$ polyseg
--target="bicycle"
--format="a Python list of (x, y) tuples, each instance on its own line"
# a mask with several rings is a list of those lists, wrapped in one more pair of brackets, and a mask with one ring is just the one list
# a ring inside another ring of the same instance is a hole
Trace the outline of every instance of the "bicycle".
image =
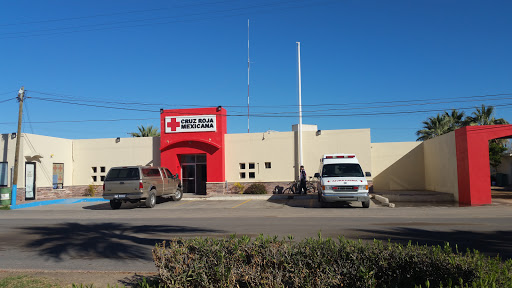
[[(288, 187), (285, 188), (282, 193), (285, 194), (297, 194), (301, 192), (300, 190), (299, 192), (300, 185), (300, 181), (293, 181), (288, 184)], [(306, 181), (306, 188), (307, 194), (315, 194), (317, 190), (316, 185), (316, 181), (312, 180), (313, 177), (309, 177), (309, 180)]]

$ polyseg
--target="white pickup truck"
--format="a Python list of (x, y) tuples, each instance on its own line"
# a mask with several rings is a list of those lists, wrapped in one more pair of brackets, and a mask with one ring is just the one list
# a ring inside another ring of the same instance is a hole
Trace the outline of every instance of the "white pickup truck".
[(371, 176), (370, 171), (364, 174), (358, 161), (355, 154), (327, 154), (322, 156), (319, 172), (313, 175), (320, 180), (318, 184), (318, 200), (321, 202), (352, 201), (357, 201), (361, 202), (364, 208), (369, 208), (370, 204), (370, 199), (367, 180), (364, 175)]
[(157, 197), (170, 197), (173, 201), (177, 201), (181, 200), (183, 193), (182, 186), (178, 174), (174, 175), (166, 167), (136, 166), (128, 166), (124, 167), (113, 167), (108, 172), (103, 185), (103, 198), (109, 200), (112, 209), (120, 209), (122, 202), (132, 202), (130, 203), (144, 202), (146, 207), (153, 208), (156, 204)]

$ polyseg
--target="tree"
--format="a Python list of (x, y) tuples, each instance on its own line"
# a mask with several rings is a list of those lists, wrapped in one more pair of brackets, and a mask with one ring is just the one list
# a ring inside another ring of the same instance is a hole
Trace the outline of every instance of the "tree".
[(424, 141), (444, 134), (450, 132), (450, 124), (445, 114), (437, 114), (437, 117), (428, 117), (427, 121), (423, 121), (423, 129), (416, 132), (416, 135), (419, 136), (416, 141)]
[(473, 115), (466, 118), (466, 122), (467, 126), (484, 125), (492, 125), (509, 124), (507, 121), (502, 118), (496, 119), (495, 120), (494, 113), (494, 107), (492, 106), (486, 107), (486, 106), (482, 104), (481, 108), (476, 108), (476, 111), (471, 114)]
[(449, 130), (448, 132), (454, 131), (459, 128), (465, 126), (465, 122), (464, 118), (465, 114), (464, 111), (460, 112), (456, 109), (452, 109), (451, 113), (446, 112), (445, 110), (444, 115), (447, 119), (449, 126)]
[(127, 133), (133, 137), (159, 137), (160, 135), (157, 128), (155, 128), (151, 125), (145, 127), (142, 125), (138, 127), (139, 132), (133, 132)]

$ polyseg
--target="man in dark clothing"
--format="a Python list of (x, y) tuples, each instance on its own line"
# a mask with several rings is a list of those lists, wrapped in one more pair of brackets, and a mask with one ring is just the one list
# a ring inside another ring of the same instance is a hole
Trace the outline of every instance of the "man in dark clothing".
[(305, 167), (301, 165), (300, 168), (300, 184), (298, 193), (301, 194), (302, 194), (302, 191), (304, 191), (304, 194), (307, 194), (306, 182), (306, 173), (304, 168)]

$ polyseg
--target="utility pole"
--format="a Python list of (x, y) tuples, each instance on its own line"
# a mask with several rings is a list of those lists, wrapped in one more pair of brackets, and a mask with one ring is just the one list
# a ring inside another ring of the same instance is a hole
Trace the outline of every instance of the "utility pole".
[(249, 48), (249, 18), (248, 21), (248, 98), (247, 96), (248, 104), (248, 134), (249, 132), (249, 101), (249, 87), (250, 65)]
[(25, 91), (23, 86), (18, 92), (19, 110), (18, 121), (18, 125), (16, 137), (16, 145), (15, 154), (13, 182), (12, 190), (12, 194), (11, 205), (16, 205), (17, 189), (18, 178), (19, 160), (21, 136), (22, 115), (23, 109), (23, 104)]

